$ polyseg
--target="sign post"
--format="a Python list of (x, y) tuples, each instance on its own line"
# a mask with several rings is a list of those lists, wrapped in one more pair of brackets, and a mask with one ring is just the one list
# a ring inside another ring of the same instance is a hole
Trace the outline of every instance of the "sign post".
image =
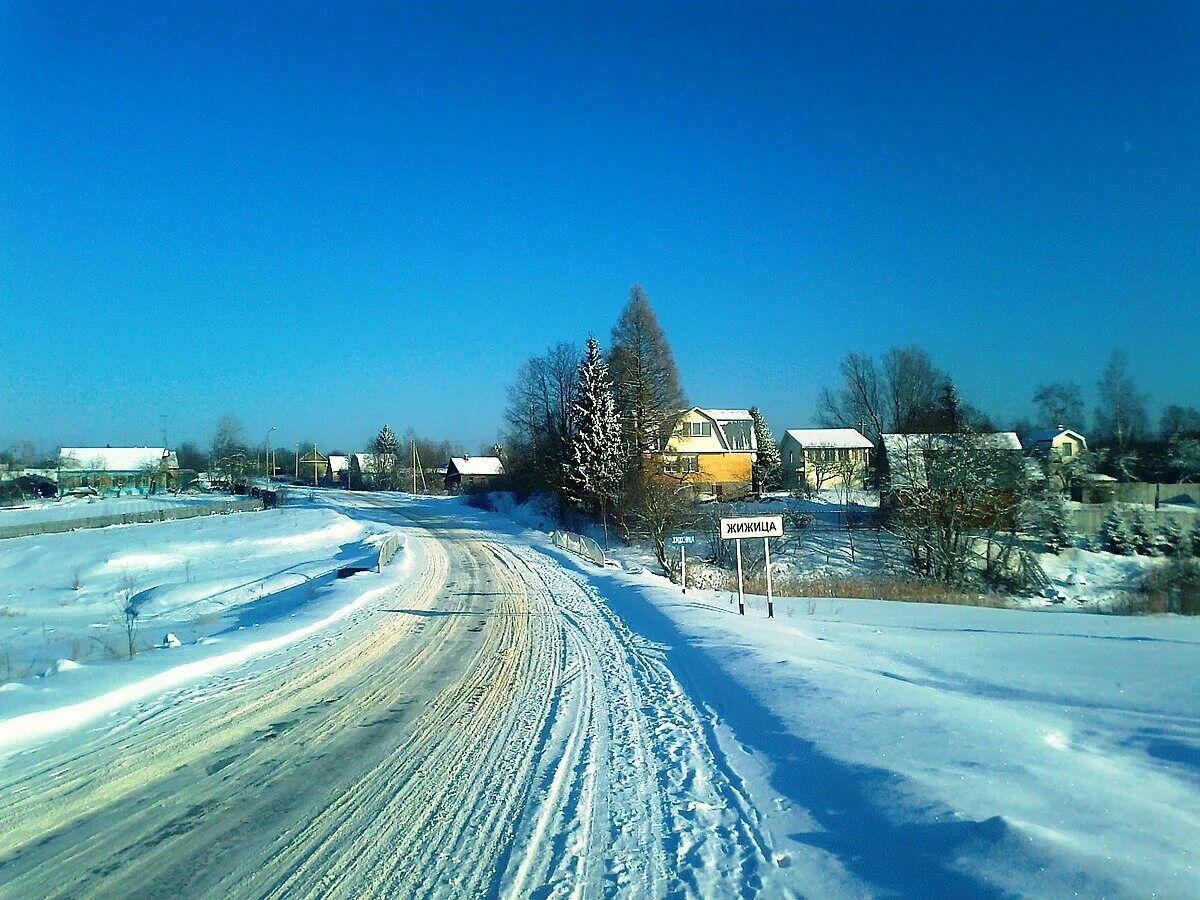
[(745, 614), (741, 543), (743, 539), (761, 537), (764, 541), (767, 581), (768, 618), (773, 618), (773, 589), (770, 565), (769, 538), (783, 536), (783, 523), (782, 516), (762, 516), (758, 517), (724, 518), (720, 519), (720, 536), (722, 540), (734, 540), (736, 544), (736, 551), (738, 574), (738, 603), (740, 616)]
[(671, 544), (680, 548), (681, 568), (681, 576), (682, 592), (686, 595), (686, 547), (695, 543), (695, 537), (694, 533), (688, 532), (675, 532), (670, 535), (670, 540)]

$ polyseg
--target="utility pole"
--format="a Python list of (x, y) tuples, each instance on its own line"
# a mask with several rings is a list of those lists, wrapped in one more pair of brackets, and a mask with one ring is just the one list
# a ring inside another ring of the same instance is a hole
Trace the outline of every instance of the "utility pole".
[(276, 426), (272, 426), (266, 434), (265, 439), (265, 460), (264, 460), (268, 485), (272, 482), (273, 470), (271, 464), (271, 455), (269, 439), (270, 433), (276, 430)]

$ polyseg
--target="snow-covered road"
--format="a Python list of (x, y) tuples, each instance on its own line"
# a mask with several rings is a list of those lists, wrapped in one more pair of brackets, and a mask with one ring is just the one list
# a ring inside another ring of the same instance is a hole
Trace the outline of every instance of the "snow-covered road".
[(716, 740), (712, 721), (694, 705), (664, 663), (662, 649), (632, 634), (583, 578), (519, 541), (426, 512), (422, 527), (409, 526), (409, 551), (418, 578), (376, 596), (342, 621), (266, 659), (142, 703), (90, 731), (46, 742), (6, 761), (0, 775), (0, 896), (544, 896), (790, 896), (796, 873), (769, 820), (773, 814), (751, 798)]

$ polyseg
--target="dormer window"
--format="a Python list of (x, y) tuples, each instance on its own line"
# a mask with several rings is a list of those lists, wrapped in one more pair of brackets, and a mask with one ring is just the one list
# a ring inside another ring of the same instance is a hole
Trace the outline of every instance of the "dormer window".
[(711, 437), (711, 424), (708, 422), (690, 422), (690, 436), (695, 437)]

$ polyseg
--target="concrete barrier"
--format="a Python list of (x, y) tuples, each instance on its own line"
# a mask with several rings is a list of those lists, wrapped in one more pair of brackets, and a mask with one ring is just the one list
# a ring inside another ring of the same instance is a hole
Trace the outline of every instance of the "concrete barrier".
[(166, 507), (140, 512), (0, 526), (0, 539), (5, 539), (58, 533), (128, 524), (144, 524), (247, 511), (261, 511), (264, 507), (263, 501), (256, 498), (207, 504), (198, 504), (176, 507)]
[(552, 543), (556, 546), (576, 554), (601, 566), (605, 566), (606, 558), (604, 552), (597, 542), (588, 537), (565, 531), (556, 530), (552, 534)]

